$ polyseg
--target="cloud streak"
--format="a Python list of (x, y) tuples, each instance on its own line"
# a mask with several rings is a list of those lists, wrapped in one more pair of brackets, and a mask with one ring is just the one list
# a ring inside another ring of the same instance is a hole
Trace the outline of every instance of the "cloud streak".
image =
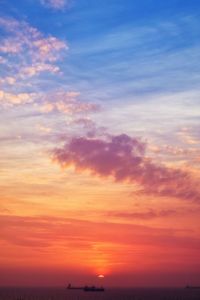
[(34, 101), (35, 94), (33, 93), (19, 93), (17, 94), (4, 92), (3, 90), (0, 90), (0, 104), (7, 107), (10, 106), (18, 105), (23, 104), (29, 103)]
[[(17, 244), (23, 246), (28, 246), (29, 240), (31, 248), (34, 242), (35, 247), (43, 247), (44, 245), (49, 246), (55, 243), (63, 240), (66, 246), (72, 242), (75, 243), (87, 242), (88, 246), (94, 243), (98, 243), (99, 241), (106, 242), (124, 243), (130, 245), (137, 241), (140, 244), (149, 244), (153, 245), (156, 242), (161, 245), (166, 245), (169, 241), (178, 243), (182, 246), (190, 248), (194, 247), (199, 249), (200, 245), (200, 240), (199, 238), (192, 240), (191, 238), (191, 244), (188, 244), (186, 237), (183, 237), (183, 232), (187, 237), (188, 231), (165, 228), (156, 228), (142, 225), (118, 223), (106, 222), (97, 222), (77, 219), (47, 216), (23, 216), (4, 214), (5, 215), (0, 214), (1, 236), (0, 240), (4, 240), (12, 244)], [(124, 234), (119, 235), (119, 231)]]
[(192, 201), (200, 201), (200, 192), (195, 181), (188, 172), (178, 169), (170, 168), (156, 163), (147, 157), (145, 155), (145, 144), (138, 139), (132, 138), (127, 135), (123, 134), (116, 136), (111, 136), (107, 139), (93, 139), (81, 137), (79, 138), (73, 138), (61, 148), (57, 148), (53, 150), (53, 159), (65, 168), (73, 165), (78, 172), (82, 172), (88, 170), (93, 174), (103, 177), (112, 177), (119, 182), (123, 182), (138, 183), (141, 187), (141, 191), (147, 194), (169, 197), (175, 197)]
[(178, 213), (174, 210), (164, 210), (156, 211), (152, 209), (151, 210), (138, 212), (139, 211), (133, 212), (135, 211), (110, 211), (104, 214), (110, 217), (118, 218), (128, 220), (149, 220), (157, 218), (169, 217), (174, 215)]
[(69, 2), (69, 0), (40, 0), (41, 4), (47, 7), (57, 10), (61, 10), (65, 8)]
[(74, 114), (86, 112), (94, 112), (99, 110), (100, 108), (97, 104), (89, 102), (83, 102), (78, 99), (80, 95), (80, 93), (76, 91), (67, 91), (69, 92), (63, 91), (58, 91), (44, 95), (42, 99), (42, 103), (43, 103), (40, 108), (41, 111), (45, 113), (54, 112), (60, 112), (66, 114)]

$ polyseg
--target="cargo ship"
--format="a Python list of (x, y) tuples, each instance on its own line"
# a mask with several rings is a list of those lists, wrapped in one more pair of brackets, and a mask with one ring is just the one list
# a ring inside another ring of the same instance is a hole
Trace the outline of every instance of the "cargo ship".
[(200, 289), (200, 286), (192, 286), (188, 285), (184, 288), (189, 289)]
[(87, 285), (82, 287), (75, 287), (70, 284), (67, 286), (67, 289), (74, 290), (82, 290), (86, 292), (103, 292), (106, 290), (102, 287), (88, 286)]

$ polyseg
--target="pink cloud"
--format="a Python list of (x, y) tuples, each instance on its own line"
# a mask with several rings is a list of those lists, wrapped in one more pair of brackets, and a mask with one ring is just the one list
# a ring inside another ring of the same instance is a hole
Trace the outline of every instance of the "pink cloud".
[(69, 0), (40, 0), (41, 4), (47, 7), (49, 7), (57, 10), (61, 10), (66, 7), (66, 6), (69, 2)]
[[(0, 63), (5, 63), (6, 60), (9, 67), (7, 73), (0, 78), (0, 83), (2, 84), (2, 88), (0, 96), (0, 102), (4, 104), (23, 104), (31, 101), (32, 94), (30, 98), (27, 93), (23, 91), (23, 86), (27, 84), (26, 80), (30, 77), (37, 76), (44, 72), (55, 74), (57, 73), (61, 74), (59, 66), (56, 65), (57, 61), (62, 58), (62, 54), (68, 49), (67, 43), (53, 36), (46, 36), (36, 28), (30, 26), (27, 22), (21, 21), (22, 22), (9, 18), (0, 17), (0, 24), (5, 32), (6, 33), (5, 38), (2, 39), (0, 47), (0, 52), (4, 56), (0, 56)], [(8, 85), (15, 85), (15, 89), (19, 92), (15, 94), (7, 92)]]
[(16, 81), (16, 78), (14, 77), (10, 77), (8, 76), (1, 79), (0, 77), (0, 82), (1, 84), (5, 84), (14, 85)]
[(184, 128), (180, 130), (177, 134), (178, 138), (180, 139), (182, 143), (192, 146), (199, 145), (199, 137), (194, 134), (196, 133), (192, 131), (192, 128)]
[(22, 51), (22, 45), (19, 41), (15, 39), (11, 40), (12, 39), (8, 39), (4, 40), (2, 44), (0, 46), (0, 52), (5, 53), (17, 54), (18, 53)]
[(139, 140), (128, 136), (128, 135), (123, 134), (118, 136), (112, 136), (108, 139), (93, 139), (81, 137), (79, 138), (72, 138), (72, 140), (61, 148), (58, 148), (53, 151), (53, 159), (65, 167), (72, 165), (80, 172), (85, 170), (89, 170), (93, 174), (104, 177), (112, 176), (117, 181), (126, 181), (136, 183), (140, 185), (143, 192), (156, 195), (170, 197), (175, 197), (189, 200), (200, 201), (200, 191), (195, 180), (191, 176), (188, 172), (177, 169), (167, 167), (163, 165), (157, 164), (147, 157), (145, 155), (145, 144)]
[(4, 92), (5, 91), (0, 90), (0, 104), (3, 104), (5, 106), (10, 106), (23, 104), (32, 102), (34, 100), (35, 94), (33, 93), (20, 93), (16, 94)]
[(73, 120), (73, 124), (82, 126), (86, 128), (90, 128), (88, 129), (93, 128), (91, 129), (95, 128), (95, 121), (94, 123), (91, 119), (87, 118), (81, 118)]
[(21, 69), (20, 73), (20, 77), (24, 78), (24, 76), (26, 76), (31, 77), (41, 73), (42, 72), (47, 72), (47, 71), (51, 73), (58, 73), (60, 69), (57, 66), (45, 63), (37, 63), (34, 65), (25, 67)]
[(6, 33), (6, 37), (2, 39), (0, 47), (0, 52), (4, 54), (4, 56), (8, 58), (8, 63), (10, 67), (10, 74), (6, 77), (15, 77), (15, 80), (19, 80), (38, 75), (42, 72), (59, 73), (59, 67), (55, 64), (61, 58), (63, 53), (68, 49), (66, 42), (59, 39), (53, 36), (46, 36), (36, 28), (32, 27), (27, 23), (23, 21), (18, 21), (14, 19), (10, 19), (1, 17), (0, 20), (0, 24)]
[(97, 104), (85, 102), (80, 101), (78, 98), (80, 94), (79, 92), (73, 91), (66, 92), (64, 91), (59, 91), (54, 93), (45, 95), (43, 98), (43, 105), (39, 109), (43, 112), (49, 113), (48, 112), (56, 111), (68, 114), (72, 114), (86, 112), (97, 111), (99, 108)]
[[(102, 126), (97, 126), (95, 122), (91, 119), (88, 117), (80, 117), (82, 118), (78, 118), (72, 121), (72, 125), (77, 127), (81, 130), (84, 130), (86, 136), (91, 138), (96, 136), (98, 133), (98, 136), (105, 136), (106, 132), (106, 127)], [(97, 108), (98, 110), (98, 107)], [(100, 107), (99, 108), (100, 110)]]
[(43, 61), (56, 62), (54, 61), (58, 60), (60, 51), (64, 49), (68, 49), (67, 45), (62, 41), (56, 38), (51, 36), (51, 37), (37, 39), (33, 41), (31, 46), (36, 49), (38, 50), (32, 54), (35, 61), (39, 60)]
[(59, 57), (59, 51), (69, 49), (66, 43), (53, 36), (49, 36), (45, 37), (44, 34), (24, 21), (20, 22), (14, 19), (0, 18), (0, 25), (11, 35), (2, 40), (0, 47), (0, 52), (11, 53), (16, 54), (24, 51), (25, 50), (30, 52), (28, 53), (34, 57), (32, 58), (42, 61), (56, 61)]
[(0, 56), (0, 64), (5, 64), (7, 61), (4, 57)]
[(19, 23), (17, 20), (10, 18), (8, 18), (0, 17), (0, 25), (8, 31), (14, 31), (18, 29)]

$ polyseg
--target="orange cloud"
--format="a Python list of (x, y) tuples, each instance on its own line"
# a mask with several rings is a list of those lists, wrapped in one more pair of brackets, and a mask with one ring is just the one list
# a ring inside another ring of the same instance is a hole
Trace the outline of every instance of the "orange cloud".
[[(75, 257), (78, 252), (80, 254), (79, 259), (84, 263), (85, 259), (85, 255), (88, 251), (92, 257), (95, 257), (98, 253), (108, 255), (110, 259), (110, 263), (112, 263), (112, 256), (118, 253), (117, 248), (121, 255), (121, 250), (123, 250), (128, 247), (141, 247), (145, 252), (148, 251), (148, 247), (156, 248), (158, 252), (163, 248), (168, 247), (175, 252), (179, 249), (196, 250), (200, 250), (200, 239), (189, 236), (187, 231), (172, 229), (157, 228), (139, 225), (107, 222), (97, 222), (66, 218), (42, 216), (22, 217), (24, 216), (8, 215), (0, 215), (1, 234), (0, 241), (15, 246), (24, 247), (28, 250), (35, 248), (36, 252), (42, 249), (48, 253), (48, 248), (55, 247), (61, 248), (63, 253), (66, 253), (62, 249), (66, 249), (69, 255), (70, 249), (74, 249)], [(134, 257), (130, 252), (129, 259)], [(137, 254), (145, 259), (142, 253)], [(123, 257), (120, 258), (123, 262)]]

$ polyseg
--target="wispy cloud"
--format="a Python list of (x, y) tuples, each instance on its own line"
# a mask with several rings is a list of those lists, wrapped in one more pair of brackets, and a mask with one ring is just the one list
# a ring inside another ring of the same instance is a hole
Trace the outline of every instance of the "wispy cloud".
[(4, 92), (3, 90), (0, 90), (0, 104), (2, 104), (4, 106), (10, 106), (24, 104), (29, 103), (34, 101), (35, 95), (34, 93), (19, 93), (17, 94)]
[(7, 61), (4, 57), (0, 56), (0, 64), (5, 64)]
[[(36, 28), (31, 26), (26, 22), (10, 18), (0, 17), (0, 24), (4, 30), (5, 36), (2, 40), (0, 45), (1, 63), (7, 62), (3, 69), (2, 76), (0, 80), (4, 93), (8, 93), (9, 86), (15, 85), (15, 89), (22, 94), (26, 92), (27, 88), (32, 83), (28, 78), (39, 76), (42, 72), (47, 72), (52, 74), (59, 73), (60, 69), (57, 63), (61, 58), (63, 53), (68, 49), (67, 43), (51, 35), (45, 35)], [(10, 96), (4, 97), (4, 100), (12, 97)]]
[[(28, 245), (29, 240), (31, 242), (31, 246), (33, 246), (32, 240), (35, 240), (35, 247), (43, 247), (44, 244), (40, 245), (42, 241), (48, 246), (49, 246), (56, 241), (65, 241), (66, 246), (72, 241), (76, 242), (87, 241), (90, 243), (101, 241), (108, 242), (114, 233), (118, 237), (118, 242), (122, 242), (128, 244), (132, 244), (132, 241), (136, 241), (143, 244), (153, 243), (157, 240), (158, 243), (169, 239), (170, 236), (173, 240), (172, 232), (174, 232), (174, 239), (178, 238), (179, 242), (184, 241), (178, 235), (183, 232), (175, 229), (173, 230), (165, 228), (155, 228), (147, 226), (131, 224), (116, 223), (106, 223), (59, 217), (45, 216), (24, 216), (1, 214), (0, 216), (1, 232), (1, 239), (4, 239), (13, 244), (17, 243), (21, 241), (21, 245), (24, 246)], [(118, 236), (118, 230), (118, 229), (126, 229), (126, 236)], [(20, 231), (21, 233), (21, 237), (17, 237), (14, 233)], [(199, 246), (200, 241), (198, 240), (194, 241), (194, 245)], [(28, 242), (25, 245), (23, 241)], [(12, 231), (14, 227), (16, 231)], [(108, 228), (108, 224), (109, 224), (109, 231)]]
[[(39, 102), (41, 98), (41, 93), (38, 88), (38, 85), (34, 85), (30, 79), (32, 77), (42, 76), (40, 75), (45, 72), (49, 74), (53, 74), (60, 73), (60, 69), (57, 64), (58, 60), (62, 57), (62, 53), (68, 49), (67, 43), (51, 35), (45, 35), (36, 28), (31, 26), (26, 22), (10, 18), (0, 17), (0, 24), (4, 32), (4, 37), (1, 42), (0, 48), (1, 58), (1, 63), (4, 63), (0, 80), (1, 87), (0, 94), (0, 104), (6, 106), (10, 106), (28, 103), (37, 99)], [(32, 91), (34, 90), (34, 93), (27, 92), (30, 86)], [(4, 65), (7, 60), (6, 66)]]
[(36, 64), (31, 66), (27, 66), (21, 69), (20, 72), (20, 77), (24, 78), (27, 77), (31, 77), (40, 74), (42, 72), (58, 73), (60, 69), (59, 68), (58, 66), (53, 65), (45, 63), (36, 63)]
[(63, 91), (59, 91), (51, 93), (47, 93), (42, 99), (43, 104), (40, 106), (40, 110), (47, 113), (50, 112), (60, 112), (69, 114), (73, 114), (85, 112), (94, 112), (98, 110), (99, 110), (99, 106), (97, 104), (88, 102), (83, 102), (78, 99), (80, 95), (80, 93), (76, 91), (71, 91), (67, 92)]
[(167, 217), (172, 216), (177, 214), (178, 213), (174, 210), (162, 210), (158, 211), (151, 209), (152, 210), (144, 211), (128, 211), (110, 211), (105, 213), (105, 215), (106, 215), (112, 218), (112, 217), (121, 219), (134, 220), (151, 220), (151, 219)]
[(63, 9), (69, 4), (70, 0), (40, 0), (41, 4), (47, 7), (57, 10), (61, 10)]
[(178, 169), (171, 168), (154, 162), (149, 158), (145, 156), (145, 144), (138, 140), (124, 134), (117, 136), (112, 136), (108, 139), (91, 139), (82, 137), (80, 138), (74, 138), (62, 148), (58, 148), (53, 151), (53, 159), (63, 166), (66, 167), (73, 165), (79, 173), (88, 169), (93, 174), (105, 177), (112, 177), (117, 181), (137, 182), (141, 187), (141, 191), (146, 192), (144, 193), (168, 197), (175, 197), (191, 201), (200, 201), (200, 191), (195, 181), (188, 172)]
[(53, 36), (44, 36), (38, 29), (31, 26), (27, 23), (23, 21), (19, 21), (14, 19), (10, 19), (1, 17), (0, 20), (0, 24), (10, 35), (3, 40), (0, 47), (0, 52), (8, 54), (18, 54), (26, 51), (26, 55), (34, 62), (38, 61), (43, 62), (47, 61), (50, 62), (55, 62), (60, 56), (60, 51), (68, 48), (67, 44), (63, 41), (60, 40)]

